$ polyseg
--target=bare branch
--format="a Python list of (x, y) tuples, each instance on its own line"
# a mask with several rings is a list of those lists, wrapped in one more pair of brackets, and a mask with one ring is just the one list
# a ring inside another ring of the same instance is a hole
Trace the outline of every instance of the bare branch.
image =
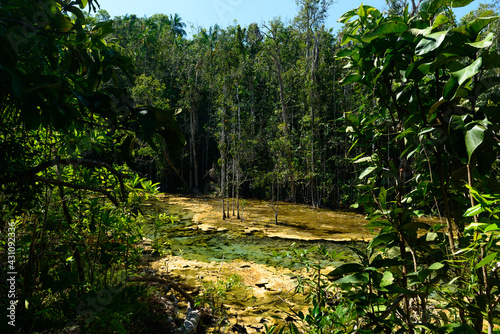
[(122, 201), (125, 201), (126, 193), (124, 184), (123, 179), (123, 175), (114, 168), (109, 164), (101, 161), (87, 159), (57, 159), (45, 162), (25, 172), (20, 176), (4, 180), (0, 183), (3, 184), (10, 183), (20, 181), (24, 179), (32, 179), (41, 178), (35, 175), (53, 166), (66, 165), (70, 165), (75, 166), (84, 165), (90, 167), (102, 168), (106, 168), (110, 172), (117, 177), (120, 185), (121, 197)]
[(99, 188), (92, 187), (84, 185), (79, 185), (66, 182), (62, 181), (55, 180), (50, 178), (38, 176), (36, 175), (32, 177), (33, 180), (51, 184), (59, 186), (62, 186), (70, 188), (75, 189), (87, 190), (100, 193), (104, 195), (112, 201), (115, 206), (119, 207), (120, 205), (118, 200), (109, 191)]
[(175, 283), (171, 281), (169, 281), (165, 279), (154, 277), (127, 276), (126, 281), (133, 282), (153, 282), (162, 284), (172, 288), (174, 290), (181, 294), (192, 307), (195, 303), (192, 297), (178, 285)]

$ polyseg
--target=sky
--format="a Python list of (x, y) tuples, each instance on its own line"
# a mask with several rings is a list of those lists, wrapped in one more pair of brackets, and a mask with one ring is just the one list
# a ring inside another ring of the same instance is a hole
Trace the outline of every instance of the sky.
[[(295, 0), (132, 0), (98, 0), (101, 8), (107, 10), (111, 17), (135, 14), (139, 17), (148, 16), (159, 13), (167, 15), (177, 13), (187, 25), (185, 30), (190, 37), (200, 28), (208, 28), (216, 24), (223, 27), (233, 24), (235, 19), (242, 27), (254, 22), (260, 24), (278, 17), (285, 21), (292, 20), (298, 11)], [(344, 13), (359, 6), (362, 2), (366, 5), (370, 5), (382, 11), (387, 8), (384, 0), (337, 0), (330, 8), (326, 26), (335, 30), (341, 29), (341, 25), (335, 21)], [(480, 2), (491, 4), (492, 0), (475, 1), (466, 7), (455, 9), (455, 15), (459, 18), (477, 7)]]

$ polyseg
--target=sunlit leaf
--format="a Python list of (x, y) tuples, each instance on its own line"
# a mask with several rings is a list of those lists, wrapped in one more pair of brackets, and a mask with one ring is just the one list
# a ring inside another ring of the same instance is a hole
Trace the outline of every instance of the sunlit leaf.
[(364, 178), (370, 174), (378, 168), (372, 166), (367, 168), (360, 174), (359, 179), (363, 179)]
[(401, 33), (407, 30), (408, 26), (404, 22), (398, 21), (389, 21), (377, 26), (375, 29), (365, 34), (362, 38), (363, 42), (369, 43), (374, 39), (384, 35), (396, 33)]
[(485, 128), (484, 127), (477, 124), (474, 127), (466, 132), (465, 141), (467, 151), (469, 160), (469, 163), (475, 150), (483, 143), (484, 139)]
[(465, 217), (469, 217), (478, 215), (483, 212), (485, 211), (482, 205), (480, 204), (478, 204), (468, 209), (464, 214)]
[(481, 268), (481, 267), (485, 266), (490, 263), (497, 260), (497, 256), (498, 254), (497, 252), (493, 252), (495, 253), (492, 253), (487, 256), (481, 261), (477, 264), (476, 263), (475, 269)]
[(471, 43), (464, 43), (478, 49), (486, 48), (492, 45), (494, 37), (494, 35), (493, 33), (489, 33), (486, 38), (480, 41)]
[(428, 269), (431, 270), (438, 270), (444, 267), (444, 264), (439, 262), (437, 262), (433, 263), (431, 266), (430, 265)]
[(380, 287), (382, 287), (382, 288), (392, 284), (394, 281), (394, 277), (391, 271), (385, 271), (383, 275), (380, 283)]
[(480, 71), (482, 63), (482, 58), (480, 57), (471, 64), (458, 71), (452, 73), (450, 78), (446, 84), (443, 91), (443, 95), (444, 99), (448, 100), (452, 100), (455, 96), (460, 86)]
[(444, 31), (440, 31), (423, 37), (421, 41), (417, 44), (416, 49), (416, 54), (419, 55), (423, 55), (432, 51), (436, 50), (442, 44), (445, 39), (448, 32), (448, 30)]

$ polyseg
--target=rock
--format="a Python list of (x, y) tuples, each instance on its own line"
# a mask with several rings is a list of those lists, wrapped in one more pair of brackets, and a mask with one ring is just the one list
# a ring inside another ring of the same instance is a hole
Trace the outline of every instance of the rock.
[(231, 329), (234, 333), (245, 334), (247, 334), (248, 333), (245, 327), (241, 325), (237, 324), (236, 324), (232, 326)]

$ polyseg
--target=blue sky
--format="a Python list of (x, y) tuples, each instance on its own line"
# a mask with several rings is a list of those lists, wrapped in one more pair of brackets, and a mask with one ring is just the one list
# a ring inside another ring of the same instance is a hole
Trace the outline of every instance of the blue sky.
[[(132, 0), (98, 0), (101, 8), (107, 10), (112, 17), (128, 14), (135, 14), (140, 17), (152, 15), (156, 13), (170, 14), (177, 13), (187, 25), (186, 32), (190, 35), (200, 27), (208, 28), (216, 23), (223, 27), (233, 24), (234, 20), (244, 26), (254, 22), (263, 23), (280, 16), (283, 20), (293, 19), (297, 12), (297, 7), (294, 0)], [(358, 0), (350, 1), (339, 0), (330, 7), (328, 19), (326, 23), (327, 27), (333, 27), (335, 31), (342, 26), (335, 21), (345, 12), (359, 6), (362, 1)], [(491, 0), (475, 1), (466, 7), (454, 10), (458, 18), (478, 7), (480, 2), (491, 3)], [(385, 0), (372, 0), (363, 2), (366, 5), (371, 5), (383, 11), (386, 7)], [(191, 31), (193, 26), (195, 30)]]

